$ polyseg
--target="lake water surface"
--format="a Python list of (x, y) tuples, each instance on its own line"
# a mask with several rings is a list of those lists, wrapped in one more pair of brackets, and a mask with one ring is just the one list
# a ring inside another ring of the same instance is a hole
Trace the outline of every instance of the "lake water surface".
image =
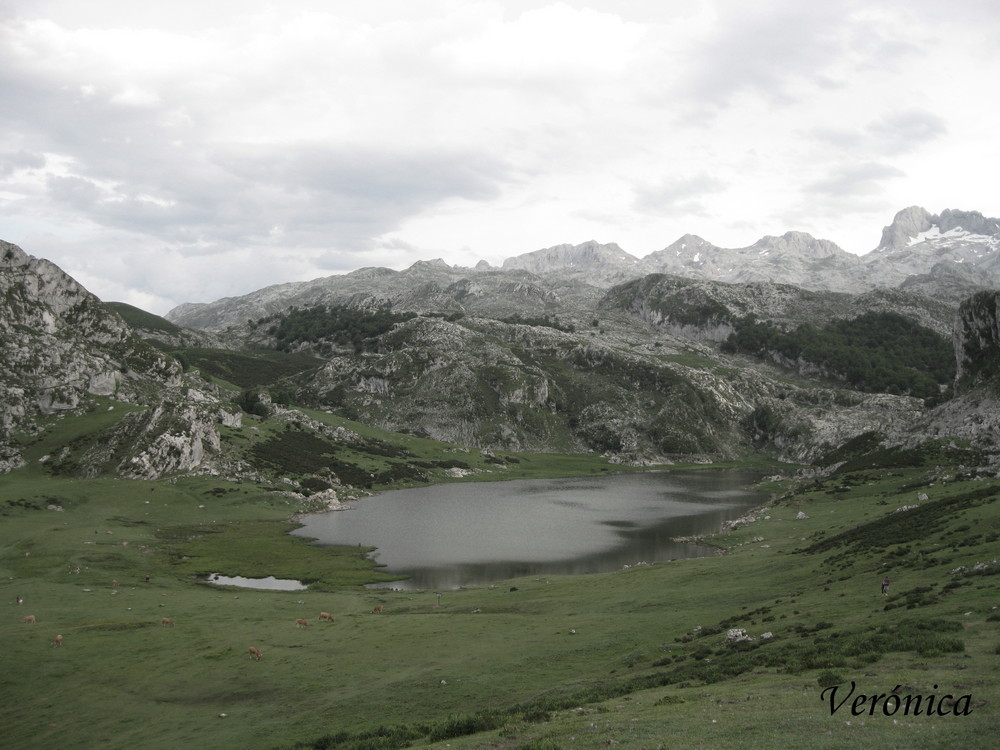
[(372, 557), (389, 573), (409, 577), (388, 586), (406, 589), (445, 589), (485, 584), (517, 576), (606, 572), (629, 565), (712, 554), (712, 549), (671, 539), (715, 532), (724, 521), (739, 517), (745, 510), (766, 500), (765, 494), (749, 489), (760, 474), (744, 471), (703, 470), (670, 472), (650, 472), (581, 478), (458, 483), (386, 492), (354, 502), (350, 510), (304, 516), (296, 535), (317, 538), (317, 544), (376, 546)]

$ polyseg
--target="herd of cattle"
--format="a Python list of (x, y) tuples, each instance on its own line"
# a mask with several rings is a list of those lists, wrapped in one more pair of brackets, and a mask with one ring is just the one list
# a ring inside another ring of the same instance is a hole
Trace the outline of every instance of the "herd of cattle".
[[(262, 659), (262, 651), (255, 646), (250, 646), (248, 650), (251, 659), (258, 661)], [(336, 620), (331, 613), (323, 611), (319, 615), (319, 621), (332, 623)], [(37, 620), (33, 613), (22, 617), (22, 624), (36, 624)], [(160, 625), (173, 627), (175, 623), (171, 617), (162, 617)], [(309, 626), (308, 620), (301, 618), (296, 618), (295, 625), (300, 628), (305, 628)], [(57, 647), (62, 645), (64, 638), (63, 634), (59, 634), (53, 639), (52, 646)], [(383, 605), (379, 604), (372, 609), (372, 613), (376, 614), (384, 612)], [(24, 601), (22, 596), (18, 595), (15, 602), (19, 605), (23, 605)], [(113, 585), (116, 590), (120, 582), (114, 579)]]

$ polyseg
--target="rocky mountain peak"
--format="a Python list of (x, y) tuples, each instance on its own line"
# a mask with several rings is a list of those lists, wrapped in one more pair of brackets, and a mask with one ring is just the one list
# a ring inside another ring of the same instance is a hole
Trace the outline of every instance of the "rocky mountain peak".
[(617, 268), (637, 263), (638, 259), (625, 251), (614, 243), (603, 244), (591, 240), (577, 245), (562, 244), (506, 259), (502, 266), (503, 270), (521, 269), (536, 273), (543, 273), (570, 268)]
[(937, 218), (920, 206), (911, 206), (896, 213), (891, 224), (883, 228), (881, 240), (877, 252), (891, 251), (907, 247), (922, 233), (929, 231)]
[(759, 240), (750, 247), (751, 250), (767, 251), (792, 254), (806, 258), (823, 258), (833, 256), (854, 257), (831, 241), (818, 239), (808, 233), (799, 231), (789, 231), (780, 236), (766, 236)]
[[(897, 213), (892, 224), (884, 228), (880, 246), (863, 258), (866, 277), (875, 285), (885, 287), (908, 285), (915, 289), (918, 282), (925, 294), (958, 301), (978, 290), (995, 286), (1000, 280), (1000, 219), (984, 217), (980, 212), (947, 209), (935, 216), (919, 206), (912, 206)], [(962, 271), (962, 266), (972, 273)]]
[(937, 222), (941, 233), (944, 234), (959, 228), (971, 234), (996, 237), (1000, 236), (1000, 219), (984, 217), (980, 212), (945, 209), (938, 218)]
[(688, 233), (682, 236), (674, 242), (662, 250), (647, 257), (647, 261), (652, 256), (664, 255), (683, 256), (695, 254), (706, 251), (717, 250), (717, 247), (700, 236)]
[(412, 264), (408, 270), (413, 270), (428, 269), (432, 270), (436, 269), (443, 270), (451, 270), (453, 267), (441, 258), (436, 258), (431, 260), (419, 260)]
[(640, 274), (639, 259), (625, 251), (615, 243), (602, 244), (594, 240), (575, 245), (562, 244), (506, 259), (500, 269), (505, 272), (524, 271), (541, 275), (559, 273), (565, 278), (579, 280), (598, 286), (606, 287)]
[[(165, 316), (178, 325), (216, 331), (279, 311), (291, 305), (344, 304), (358, 306), (390, 304), (399, 309), (495, 313), (514, 304), (504, 296), (513, 288), (545, 289), (547, 293), (532, 292), (532, 298), (540, 302), (549, 294), (589, 299), (610, 287), (652, 273), (671, 274), (687, 278), (735, 283), (768, 282), (795, 285), (808, 290), (862, 293), (879, 288), (906, 288), (955, 304), (976, 291), (1000, 285), (1000, 220), (987, 218), (977, 212), (946, 210), (938, 217), (915, 205), (896, 213), (891, 225), (884, 228), (880, 248), (862, 257), (848, 252), (835, 243), (798, 230), (762, 238), (749, 247), (721, 248), (695, 234), (685, 234), (668, 246), (639, 259), (615, 244), (591, 240), (578, 244), (562, 244), (507, 258), (499, 268), (482, 261), (474, 269), (452, 266), (441, 260), (419, 261), (404, 271), (370, 267), (334, 277), (267, 288), (244, 296), (203, 305), (182, 305)], [(472, 274), (480, 281), (472, 285), (462, 282)]]
[(981, 212), (946, 209), (939, 215), (934, 215), (919, 206), (912, 206), (897, 213), (892, 223), (883, 229), (881, 242), (875, 252), (893, 252), (902, 250), (919, 243), (938, 240), (942, 238), (952, 240), (962, 238), (968, 239), (970, 235), (983, 238), (1000, 238), (1000, 219), (985, 217)]

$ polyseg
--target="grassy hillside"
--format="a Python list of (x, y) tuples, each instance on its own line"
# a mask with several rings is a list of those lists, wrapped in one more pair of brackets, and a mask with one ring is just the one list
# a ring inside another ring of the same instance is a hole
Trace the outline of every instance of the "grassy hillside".
[(202, 348), (188, 348), (170, 352), (188, 368), (197, 368), (205, 375), (242, 388), (252, 388), (270, 386), (281, 380), (315, 369), (322, 363), (311, 355), (279, 352), (256, 352)]
[[(490, 587), (440, 593), (366, 590), (359, 584), (382, 577), (357, 548), (320, 549), (286, 533), (295, 501), (261, 488), (205, 478), (149, 483), (108, 480), (81, 481), (48, 476), (36, 466), (0, 477), (0, 634), (6, 646), (0, 715), (10, 747), (272, 748), (308, 747), (595, 748), (617, 743), (625, 747), (978, 748), (990, 745), (1000, 693), (994, 677), (1000, 650), (1000, 611), (994, 581), (1000, 549), (999, 481), (948, 471), (944, 452), (921, 468), (900, 468), (891, 456), (798, 488), (772, 486), (781, 497), (714, 541), (727, 554), (586, 576), (519, 579)], [(940, 715), (850, 713), (853, 697), (832, 715), (824, 685), (855, 681), (856, 693), (928, 697), (971, 695)], [(310, 580), (306, 591), (268, 592), (215, 587), (198, 580), (206, 572)], [(523, 456), (507, 468), (521, 476), (602, 471), (596, 458)], [(731, 629), (743, 629), (755, 640), (727, 643)], [(403, 436), (414, 452), (429, 450), (431, 442)], [(894, 583), (883, 597), (878, 582), (887, 574)], [(335, 623), (318, 621), (321, 610), (335, 614)], [(249, 646), (261, 648), (263, 660), (251, 660)], [(390, 434), (370, 432), (363, 437), (388, 441)]]
[(117, 313), (133, 328), (179, 335), (185, 330), (162, 317), (125, 303), (117, 302), (105, 302), (105, 307)]

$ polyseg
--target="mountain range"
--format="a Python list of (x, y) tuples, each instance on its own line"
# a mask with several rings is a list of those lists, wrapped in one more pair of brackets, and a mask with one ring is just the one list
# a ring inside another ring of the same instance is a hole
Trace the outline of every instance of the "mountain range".
[[(446, 441), (462, 450), (596, 452), (626, 463), (721, 460), (763, 454), (785, 461), (820, 465), (862, 438), (868, 446), (911, 446), (938, 439), (962, 441), (996, 460), (1000, 412), (996, 397), (1000, 325), (995, 288), (1000, 287), (1000, 221), (972, 212), (946, 210), (936, 215), (915, 207), (898, 212), (873, 252), (860, 257), (798, 231), (762, 239), (747, 248), (725, 249), (689, 234), (660, 251), (638, 259), (613, 244), (560, 245), (511, 258), (498, 267), (457, 268), (439, 260), (419, 261), (403, 271), (368, 267), (340, 276), (272, 286), (239, 297), (179, 306), (163, 318), (121, 304), (104, 304), (52, 264), (0, 242), (0, 393), (5, 405), (0, 431), (0, 469), (21, 467), (25, 446), (65, 415), (102, 413), (91, 431), (68, 442), (45, 462), (51, 472), (148, 478), (200, 471), (241, 479), (276, 478), (274, 463), (228, 431), (262, 420), (326, 442), (342, 439), (307, 414), (311, 408), (395, 433)], [(334, 461), (329, 467), (285, 469), (282, 479), (301, 490), (315, 483), (346, 485), (358, 472)], [(390, 475), (413, 478), (421, 471), (401, 460)]]
[(917, 206), (898, 211), (891, 224), (883, 229), (880, 245), (863, 257), (848, 253), (835, 244), (799, 231), (764, 237), (747, 248), (720, 248), (695, 235), (685, 235), (665, 248), (638, 259), (615, 245), (591, 241), (576, 245), (563, 244), (509, 258), (498, 269), (482, 261), (474, 268), (453, 267), (440, 260), (420, 261), (402, 272), (375, 267), (306, 282), (278, 284), (249, 294), (208, 303), (183, 304), (168, 312), (165, 318), (182, 326), (214, 331), (294, 305), (337, 304), (391, 305), (401, 309), (442, 309), (486, 314), (519, 302), (533, 311), (558, 308), (564, 299), (574, 307), (595, 305), (603, 289), (653, 273), (732, 284), (769, 283), (788, 284), (807, 290), (859, 294), (878, 289), (901, 289), (954, 305), (978, 290), (1000, 287), (1000, 219), (987, 218), (978, 212), (946, 210), (936, 216)]

